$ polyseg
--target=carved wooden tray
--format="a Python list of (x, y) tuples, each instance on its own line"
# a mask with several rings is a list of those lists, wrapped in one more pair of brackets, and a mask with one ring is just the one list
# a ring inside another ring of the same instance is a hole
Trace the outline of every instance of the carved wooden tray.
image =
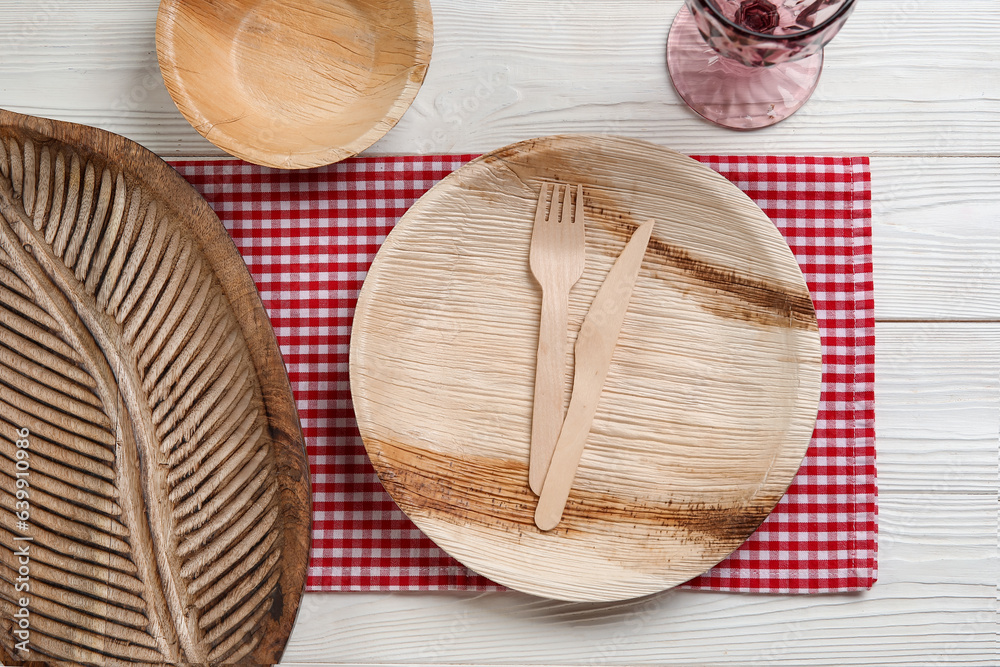
[[(785, 492), (809, 444), (817, 412), (821, 370), (820, 339), (811, 299), (796, 260), (772, 222), (734, 185), (694, 160), (649, 143), (615, 138), (575, 136), (538, 139), (495, 151), (457, 170), (418, 201), (392, 231), (371, 268), (358, 303), (351, 344), (352, 394), (362, 438), (386, 489), (417, 525), (451, 555), (495, 581), (526, 592), (569, 600), (615, 600), (647, 594), (684, 582), (721, 561), (756, 529)], [(532, 521), (537, 500), (528, 487), (527, 461), (541, 293), (529, 270), (530, 236), (541, 183), (552, 180), (583, 184), (587, 240), (587, 268), (570, 295), (569, 348), (564, 406), (572, 383), (572, 342), (603, 279), (638, 223), (653, 217), (656, 222), (562, 522), (551, 532), (541, 533)]]
[(205, 201), (166, 163), (133, 142), (101, 130), (0, 112), (0, 545), (0, 644), (3, 664), (28, 660), (74, 663), (267, 664), (279, 661), (299, 605), (307, 567), (310, 507), (308, 467), (294, 403), (276, 342), (253, 282), (225, 229)]

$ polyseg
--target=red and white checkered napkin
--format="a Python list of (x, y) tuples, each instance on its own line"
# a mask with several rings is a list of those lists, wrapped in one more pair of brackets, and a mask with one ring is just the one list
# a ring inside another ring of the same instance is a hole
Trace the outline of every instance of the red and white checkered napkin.
[[(233, 160), (175, 162), (174, 166), (203, 194), (231, 233), (254, 278), (277, 335), (298, 404), (312, 471), (314, 511), (308, 590), (394, 590), (499, 589), (497, 585), (459, 565), (418, 530), (385, 493), (367, 457), (354, 420), (349, 387), (348, 352), (354, 305), (370, 262), (394, 223), (423, 192), (473, 156), (358, 158), (315, 170), (292, 172), (267, 169)], [(727, 560), (687, 585), (718, 590), (798, 593), (855, 590), (871, 587), (876, 577), (876, 494), (873, 420), (874, 332), (870, 224), (870, 176), (867, 158), (747, 157), (697, 157), (746, 191), (780, 228), (801, 265), (817, 309), (823, 342), (824, 374), (819, 418), (809, 451), (787, 494), (757, 532)]]

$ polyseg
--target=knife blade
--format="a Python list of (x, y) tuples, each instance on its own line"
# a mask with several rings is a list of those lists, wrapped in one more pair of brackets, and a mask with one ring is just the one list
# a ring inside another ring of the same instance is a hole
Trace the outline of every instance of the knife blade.
[(575, 363), (573, 389), (568, 410), (562, 426), (542, 488), (535, 514), (535, 523), (540, 530), (547, 531), (555, 527), (561, 519), (607, 375), (631, 296), (655, 221), (649, 220), (638, 227), (615, 262), (598, 291), (582, 324), (574, 347)]

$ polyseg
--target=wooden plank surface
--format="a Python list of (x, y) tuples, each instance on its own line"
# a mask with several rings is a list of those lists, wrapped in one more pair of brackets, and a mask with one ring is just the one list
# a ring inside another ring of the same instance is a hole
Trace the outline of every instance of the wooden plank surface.
[[(569, 131), (619, 134), (652, 140), (684, 152), (846, 153), (924, 155), (995, 155), (1000, 153), (1000, 49), (994, 37), (1000, 27), (1000, 11), (993, 0), (883, 0), (862, 3), (827, 50), (825, 70), (813, 99), (793, 118), (761, 132), (725, 132), (704, 122), (682, 104), (670, 84), (665, 65), (665, 35), (682, 0), (638, 0), (625, 6), (612, 0), (567, 0), (541, 3), (530, 0), (436, 0), (433, 4), (435, 38), (432, 66), (413, 106), (393, 130), (367, 154), (394, 154), (485, 151), (525, 138)], [(162, 155), (215, 155), (222, 154), (187, 125), (170, 100), (157, 68), (154, 40), (157, 0), (111, 0), (98, 5), (82, 0), (42, 0), (36, 3), (3, 0), (0, 75), (3, 85), (2, 107), (94, 125), (122, 133)]]
[(1000, 324), (890, 323), (878, 326), (876, 399), (880, 480), (879, 517), (879, 581), (868, 593), (815, 596), (733, 595), (677, 590), (627, 603), (597, 605), (558, 603), (519, 594), (416, 594), (344, 593), (307, 595), (285, 657), (288, 665), (377, 663), (540, 664), (762, 664), (811, 665), (952, 663), (970, 665), (996, 665), (997, 582), (1000, 578), (1000, 558), (997, 553), (997, 435), (1000, 431)]
[(997, 443), (1000, 432), (1000, 324), (911, 323), (885, 323), (876, 327), (876, 444), (880, 499), (895, 494), (997, 494)]
[(871, 159), (876, 316), (878, 320), (965, 321), (1000, 320), (1000, 158), (876, 157)]
[(307, 595), (283, 664), (541, 664), (808, 665), (956, 663), (966, 665), (996, 665), (996, 497), (972, 494), (940, 496), (924, 494), (893, 494), (880, 500), (882, 540), (879, 583), (868, 593), (802, 597), (722, 594), (678, 590), (628, 603), (601, 606), (552, 602), (515, 593), (433, 595), (369, 593)]
[[(284, 661), (295, 666), (365, 663), (540, 664), (998, 664), (997, 632), (997, 457), (1000, 437), (1000, 246), (1000, 41), (1000, 5), (993, 0), (878, 0), (863, 2), (828, 50), (826, 68), (816, 94), (799, 114), (772, 129), (748, 133), (726, 132), (701, 121), (680, 104), (667, 79), (664, 57), (665, 34), (681, 0), (568, 0), (548, 4), (523, 0), (434, 0), (435, 46), (431, 69), (413, 108), (369, 154), (486, 151), (518, 139), (558, 132), (590, 131), (636, 136), (689, 153), (828, 153), (873, 155), (878, 381), (876, 410), (880, 496), (880, 580), (870, 593), (819, 597), (749, 596), (678, 591), (638, 603), (597, 609), (516, 595), (343, 593), (307, 595)], [(167, 156), (220, 154), (187, 125), (170, 101), (156, 67), (153, 40), (157, 0), (109, 0), (98, 5), (80, 0), (1, 1), (0, 106), (113, 129)]]

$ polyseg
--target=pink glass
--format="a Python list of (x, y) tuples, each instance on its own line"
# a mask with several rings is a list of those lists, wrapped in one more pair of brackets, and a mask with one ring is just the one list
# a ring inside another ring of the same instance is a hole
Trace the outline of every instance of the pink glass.
[(685, 0), (686, 4), (674, 19), (668, 40), (668, 68), (675, 88), (688, 105), (705, 118), (722, 126), (739, 129), (753, 129), (767, 126), (787, 118), (806, 102), (816, 87), (823, 63), (823, 48), (838, 32), (854, 8), (855, 0)]

